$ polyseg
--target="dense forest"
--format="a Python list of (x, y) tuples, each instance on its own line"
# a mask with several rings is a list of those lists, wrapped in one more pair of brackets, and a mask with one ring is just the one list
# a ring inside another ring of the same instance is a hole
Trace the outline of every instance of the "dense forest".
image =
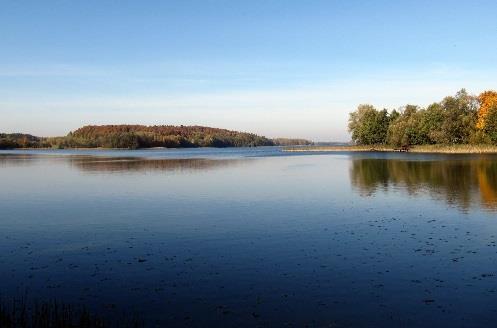
[(349, 130), (352, 135), (352, 141), (358, 144), (364, 145), (383, 144), (395, 146), (405, 146), (431, 144), (490, 144), (497, 145), (497, 91), (485, 91), (478, 96), (470, 95), (463, 88), (453, 96), (448, 96), (441, 101), (432, 104), (425, 108), (414, 105), (407, 105), (399, 110), (388, 111), (387, 109), (379, 110), (370, 105), (359, 105), (356, 111), (350, 113), (349, 124)]
[(90, 125), (78, 129), (63, 137), (42, 138), (24, 134), (0, 134), (0, 149), (13, 148), (122, 148), (132, 149), (156, 147), (176, 148), (193, 147), (248, 147), (282, 145), (296, 145), (311, 144), (311, 142), (301, 139), (270, 139), (255, 134), (201, 126), (169, 126), (164, 125), (158, 126), (128, 125), (104, 125), (100, 126)]
[(37, 148), (42, 147), (43, 143), (41, 138), (27, 134), (16, 133), (10, 134), (0, 133), (0, 149), (23, 148)]

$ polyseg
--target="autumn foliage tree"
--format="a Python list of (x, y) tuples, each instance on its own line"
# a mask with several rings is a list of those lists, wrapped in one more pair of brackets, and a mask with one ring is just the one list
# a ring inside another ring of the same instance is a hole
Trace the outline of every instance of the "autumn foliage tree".
[(480, 103), (480, 107), (478, 113), (477, 129), (483, 134), (483, 136), (489, 139), (492, 144), (497, 144), (497, 91), (486, 91), (477, 96)]
[(478, 117), (477, 128), (484, 130), (488, 116), (492, 109), (497, 106), (497, 91), (486, 91), (477, 96), (480, 103), (480, 107), (478, 113)]

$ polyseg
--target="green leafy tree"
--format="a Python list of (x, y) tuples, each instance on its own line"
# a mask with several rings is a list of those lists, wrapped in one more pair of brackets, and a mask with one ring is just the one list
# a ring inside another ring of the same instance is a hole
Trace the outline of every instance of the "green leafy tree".
[(420, 128), (423, 121), (424, 111), (419, 109), (416, 105), (406, 105), (401, 114), (399, 114), (395, 120), (391, 121), (388, 129), (387, 138), (388, 143), (395, 146), (406, 146), (427, 143), (428, 137), (426, 133)]
[(359, 105), (357, 111), (350, 113), (348, 129), (352, 134), (352, 139), (355, 143), (367, 145), (378, 144), (384, 144), (386, 141), (388, 127), (390, 119), (386, 109), (379, 111), (370, 105)]
[(473, 134), (476, 132), (476, 127), (478, 111), (478, 99), (475, 97), (468, 94), (465, 89), (461, 89), (455, 96), (446, 97), (440, 104), (443, 111), (443, 121), (440, 127), (440, 133), (436, 141), (437, 143), (450, 144), (458, 144), (469, 143)]

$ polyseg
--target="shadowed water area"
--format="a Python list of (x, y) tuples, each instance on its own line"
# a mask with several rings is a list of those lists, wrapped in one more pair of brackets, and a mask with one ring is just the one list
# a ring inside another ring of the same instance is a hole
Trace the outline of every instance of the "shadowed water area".
[(81, 305), (111, 321), (124, 315), (138, 314), (147, 327), (178, 326), (258, 326), (417, 327), (422, 326), (489, 327), (497, 321), (497, 155), (428, 155), (384, 153), (354, 153), (296, 154), (284, 153), (278, 148), (264, 147), (259, 149), (112, 151), (22, 151), (0, 152), (0, 297), (7, 300), (24, 295), (33, 300), (58, 300), (67, 304)]

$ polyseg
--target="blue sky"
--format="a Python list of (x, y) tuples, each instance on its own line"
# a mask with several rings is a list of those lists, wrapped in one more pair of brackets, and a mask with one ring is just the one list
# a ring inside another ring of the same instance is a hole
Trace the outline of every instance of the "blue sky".
[(0, 132), (24, 132), (40, 135), (62, 135), (84, 124), (140, 123), (145, 124), (199, 124), (254, 132), (269, 136), (305, 137), (315, 140), (349, 140), (346, 129), (348, 113), (361, 103), (370, 103), (378, 107), (396, 108), (409, 103), (427, 105), (464, 87), (474, 93), (497, 88), (497, 26), (495, 1), (259, 1), (1, 1), (0, 17)]

